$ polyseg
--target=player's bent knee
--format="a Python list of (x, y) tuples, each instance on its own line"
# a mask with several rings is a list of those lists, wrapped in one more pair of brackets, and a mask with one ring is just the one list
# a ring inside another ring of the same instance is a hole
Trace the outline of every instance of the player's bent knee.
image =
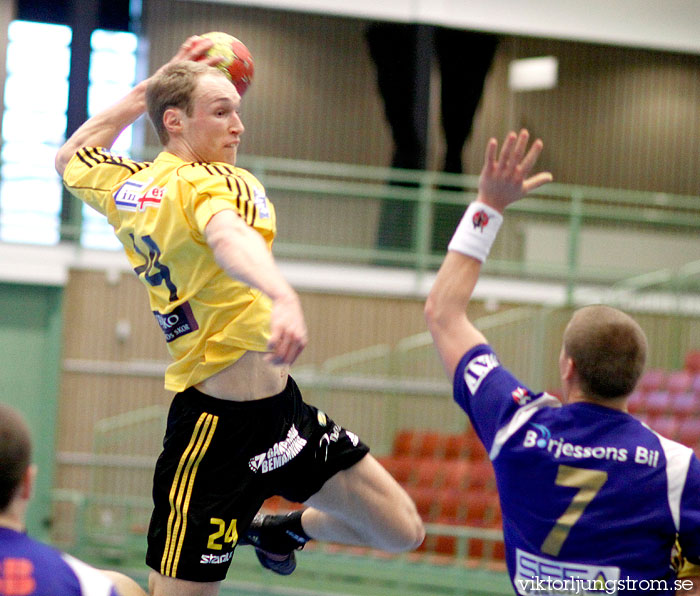
[(396, 516), (396, 523), (392, 532), (385, 536), (385, 543), (381, 549), (395, 553), (404, 552), (414, 550), (421, 545), (425, 537), (425, 529), (421, 519), (412, 503), (404, 508), (401, 515)]

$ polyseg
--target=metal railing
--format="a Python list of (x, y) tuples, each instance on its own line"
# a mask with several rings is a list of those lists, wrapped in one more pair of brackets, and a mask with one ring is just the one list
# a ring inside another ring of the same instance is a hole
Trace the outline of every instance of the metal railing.
[[(390, 265), (415, 269), (419, 272), (437, 268), (442, 260), (446, 243), (465, 204), (475, 196), (478, 184), (476, 176), (242, 155), (238, 162), (259, 178), (272, 198), (282, 221), (275, 249), (279, 257), (316, 261)], [(631, 276), (649, 273), (643, 262), (631, 265), (617, 262), (614, 257), (593, 265), (581, 262), (583, 236), (588, 228), (605, 229), (619, 233), (639, 232), (644, 234), (675, 233), (688, 237), (700, 237), (700, 198), (693, 196), (569, 185), (553, 183), (539, 189), (531, 196), (511, 206), (508, 217), (484, 270), (492, 274), (535, 277), (566, 282), (570, 296), (575, 285), (585, 281), (615, 283)], [(530, 225), (550, 223), (565, 235), (564, 245), (557, 245), (558, 257), (555, 261), (527, 258), (524, 233)], [(81, 222), (80, 209), (73, 209), (71, 214), (55, 224), (64, 240), (78, 241), (91, 223)], [(382, 238), (387, 226), (382, 215), (394, 209), (400, 209), (398, 238)], [(17, 212), (3, 211), (0, 204), (0, 229), (13, 225), (28, 225), (29, 219), (16, 218)], [(34, 212), (32, 219), (37, 221), (45, 216)]]

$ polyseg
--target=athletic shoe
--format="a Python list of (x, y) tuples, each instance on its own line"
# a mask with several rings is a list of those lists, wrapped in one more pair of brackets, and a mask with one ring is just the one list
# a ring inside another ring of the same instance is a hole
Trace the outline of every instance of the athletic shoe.
[[(244, 545), (249, 544), (254, 547), (257, 558), (263, 567), (281, 575), (290, 575), (296, 568), (295, 550), (301, 550), (308, 540), (285, 528), (289, 520), (288, 515), (267, 515), (258, 513), (254, 518), (243, 540), (239, 540), (239, 544)], [(289, 515), (299, 515), (298, 511)]]

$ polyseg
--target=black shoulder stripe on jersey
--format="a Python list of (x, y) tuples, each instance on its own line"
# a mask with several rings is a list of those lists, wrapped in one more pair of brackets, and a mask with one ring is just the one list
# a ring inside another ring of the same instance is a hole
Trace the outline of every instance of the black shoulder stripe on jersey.
[(121, 166), (126, 168), (133, 174), (149, 166), (148, 162), (136, 162), (132, 160), (126, 160), (121, 157), (112, 155), (106, 152), (101, 151), (96, 148), (84, 147), (77, 152), (78, 158), (86, 165), (91, 168), (102, 163)]
[(244, 200), (252, 200), (252, 195), (251, 190), (247, 183), (238, 177), (234, 177), (236, 184), (238, 193), (242, 196)]
[(146, 168), (148, 164), (138, 162), (118, 156), (113, 155), (110, 153), (101, 151), (96, 149), (96, 153), (103, 157), (105, 162), (114, 165), (118, 165), (126, 168), (133, 174)]
[(95, 164), (89, 162), (88, 160), (91, 156), (87, 155), (85, 151), (81, 149), (76, 154), (79, 160), (83, 162), (88, 168), (92, 168)]
[(204, 162), (189, 163), (190, 167), (202, 167), (210, 176), (219, 176), (223, 177), (228, 190), (234, 195), (236, 208), (241, 216), (247, 224), (253, 226), (258, 216), (258, 209), (252, 200), (253, 194), (251, 186), (244, 180), (239, 177), (232, 168), (224, 164), (216, 164)]
[[(95, 152), (94, 148), (87, 147), (83, 147), (80, 151), (85, 157), (88, 161), (89, 168), (104, 162), (104, 158)], [(94, 162), (92, 165), (89, 162)]]

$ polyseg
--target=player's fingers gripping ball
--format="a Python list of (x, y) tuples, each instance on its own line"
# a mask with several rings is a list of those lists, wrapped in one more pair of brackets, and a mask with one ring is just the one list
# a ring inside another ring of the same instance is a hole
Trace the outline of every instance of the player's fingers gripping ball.
[(238, 39), (224, 32), (210, 32), (200, 36), (211, 40), (215, 45), (207, 52), (207, 56), (223, 58), (215, 66), (224, 72), (234, 85), (242, 97), (252, 81), (254, 72), (254, 65), (251, 53), (245, 45)]

